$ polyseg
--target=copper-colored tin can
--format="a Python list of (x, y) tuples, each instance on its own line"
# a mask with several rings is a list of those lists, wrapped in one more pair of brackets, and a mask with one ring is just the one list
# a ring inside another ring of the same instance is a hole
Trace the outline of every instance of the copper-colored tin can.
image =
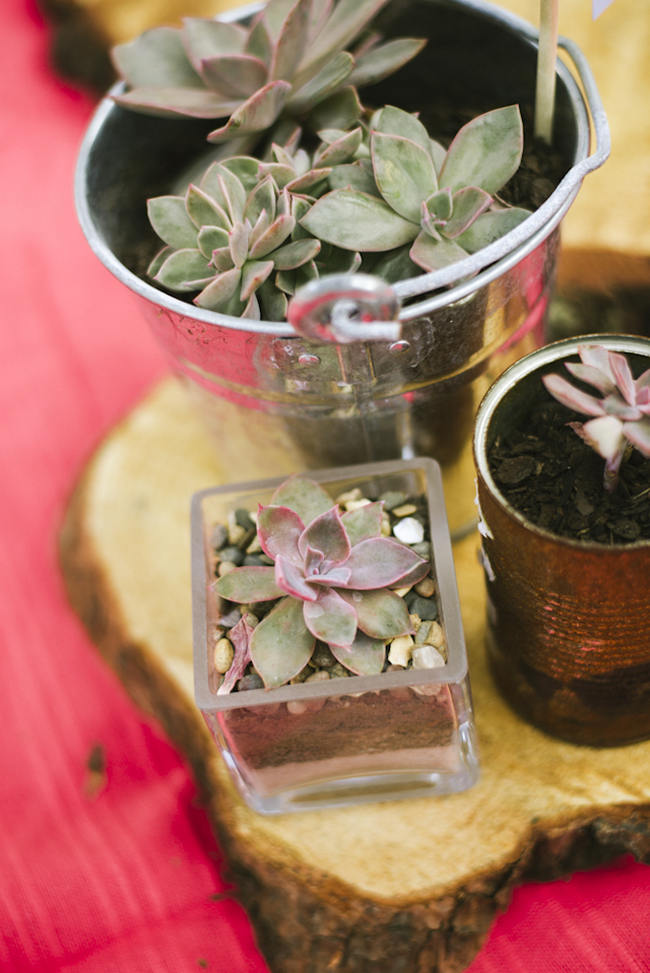
[(484, 397), (477, 415), (474, 444), (483, 557), (488, 600), (486, 636), (489, 662), (500, 691), (521, 716), (551, 734), (578, 743), (602, 746), (628, 743), (650, 736), (650, 540), (610, 545), (562, 538), (530, 523), (504, 497), (491, 474), (486, 454), (494, 439), (513, 426), (539, 373), (575, 354), (578, 344), (599, 343), (624, 354), (650, 357), (650, 340), (631, 336), (593, 335), (554, 343), (527, 356), (505, 371)]

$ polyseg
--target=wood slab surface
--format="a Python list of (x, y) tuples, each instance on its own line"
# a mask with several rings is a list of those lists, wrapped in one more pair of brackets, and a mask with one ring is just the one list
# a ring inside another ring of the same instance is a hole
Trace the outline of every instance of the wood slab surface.
[(251, 812), (238, 797), (192, 699), (192, 646), (190, 602), (189, 503), (191, 492), (228, 479), (215, 449), (195, 417), (176, 378), (164, 379), (100, 445), (72, 496), (60, 538), (60, 555), (69, 597), (97, 645), (140, 707), (156, 716), (192, 766), (243, 902), (250, 914), (269, 965), (277, 973), (322, 973), (326, 971), (408, 973), (463, 970), (478, 950), (497, 911), (506, 906), (514, 884), (603, 861), (626, 850), (645, 860), (650, 859), (650, 742), (609, 750), (582, 748), (555, 741), (520, 720), (499, 698), (486, 669), (483, 645), (484, 594), (475, 534), (454, 547), (470, 664), (482, 769), (479, 784), (459, 795), (271, 817)]

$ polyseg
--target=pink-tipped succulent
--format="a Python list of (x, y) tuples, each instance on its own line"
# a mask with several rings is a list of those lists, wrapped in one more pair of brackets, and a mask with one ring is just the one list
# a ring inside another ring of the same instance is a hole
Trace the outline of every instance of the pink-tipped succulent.
[[(413, 631), (406, 602), (391, 588), (411, 585), (425, 577), (430, 565), (401, 542), (381, 536), (382, 502), (375, 502), (342, 514), (325, 491), (311, 480), (293, 476), (275, 491), (270, 505), (258, 507), (257, 534), (264, 553), (274, 562), (272, 566), (246, 566), (234, 569), (219, 579), (214, 588), (224, 599), (248, 605), (280, 599), (254, 628), (243, 626), (238, 635), (233, 666), (241, 666), (250, 659), (267, 687), (279, 687), (300, 673), (310, 659), (318, 639), (327, 644), (337, 660), (351, 672), (368, 675), (381, 673), (385, 662), (385, 641)], [(220, 692), (228, 692), (232, 683), (227, 674)]]
[(229, 120), (208, 135), (210, 142), (222, 142), (237, 136), (259, 133), (271, 128), (281, 115), (301, 118), (315, 114), (327, 118), (332, 111), (358, 117), (361, 108), (355, 87), (379, 82), (413, 58), (425, 45), (422, 39), (400, 38), (380, 44), (378, 34), (365, 30), (388, 0), (269, 0), (247, 27), (217, 19), (185, 18), (182, 28), (160, 27), (148, 31), (130, 43), (119, 45), (113, 50), (114, 63), (130, 89), (115, 99), (124, 106), (143, 113)]
[(580, 363), (565, 362), (565, 367), (574, 377), (591, 386), (602, 394), (599, 398), (574, 386), (560, 375), (552, 373), (543, 377), (544, 384), (553, 397), (569, 408), (593, 418), (584, 423), (573, 422), (568, 425), (605, 460), (604, 487), (613, 492), (618, 482), (619, 470), (626, 452), (634, 447), (646, 457), (650, 457), (650, 368), (635, 380), (625, 356), (598, 346), (579, 346)]

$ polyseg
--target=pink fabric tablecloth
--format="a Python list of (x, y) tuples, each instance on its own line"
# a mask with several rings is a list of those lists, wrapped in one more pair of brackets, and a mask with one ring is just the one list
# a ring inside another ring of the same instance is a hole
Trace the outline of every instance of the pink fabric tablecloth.
[[(71, 196), (75, 154), (92, 109), (90, 100), (60, 83), (47, 66), (47, 32), (31, 0), (4, 0), (0, 42), (1, 129), (0, 136), (2, 319), (0, 326), (0, 701), (0, 971), (84, 971), (262, 973), (266, 968), (244, 910), (225, 891), (221, 855), (208, 826), (186, 765), (158, 727), (136, 710), (93, 647), (66, 601), (56, 557), (56, 535), (68, 493), (94, 446), (165, 369), (133, 301), (91, 255), (76, 224)], [(518, 890), (471, 968), (471, 973), (650, 972), (650, 869), (627, 860), (549, 885), (528, 885)], [(89, 793), (87, 759), (96, 742), (104, 745), (107, 783), (98, 794)]]

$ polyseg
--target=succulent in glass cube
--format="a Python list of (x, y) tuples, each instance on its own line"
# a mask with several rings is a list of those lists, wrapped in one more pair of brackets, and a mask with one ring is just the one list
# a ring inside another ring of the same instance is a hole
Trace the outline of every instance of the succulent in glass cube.
[(393, 588), (415, 585), (429, 573), (429, 562), (400, 541), (381, 535), (383, 502), (370, 502), (343, 512), (322, 487), (306, 477), (294, 476), (279, 486), (268, 506), (260, 505), (257, 515), (257, 535), (262, 551), (273, 564), (237, 566), (216, 581), (215, 590), (223, 599), (250, 607), (253, 613), (257, 603), (275, 603), (258, 624), (251, 625), (251, 615), (244, 614), (230, 632), (235, 656), (219, 692), (229, 691), (250, 660), (267, 687), (279, 687), (299, 674), (310, 660), (318, 641), (326, 644), (336, 660), (351, 672), (365, 676), (381, 673), (385, 663), (387, 641), (415, 632), (406, 602)]

